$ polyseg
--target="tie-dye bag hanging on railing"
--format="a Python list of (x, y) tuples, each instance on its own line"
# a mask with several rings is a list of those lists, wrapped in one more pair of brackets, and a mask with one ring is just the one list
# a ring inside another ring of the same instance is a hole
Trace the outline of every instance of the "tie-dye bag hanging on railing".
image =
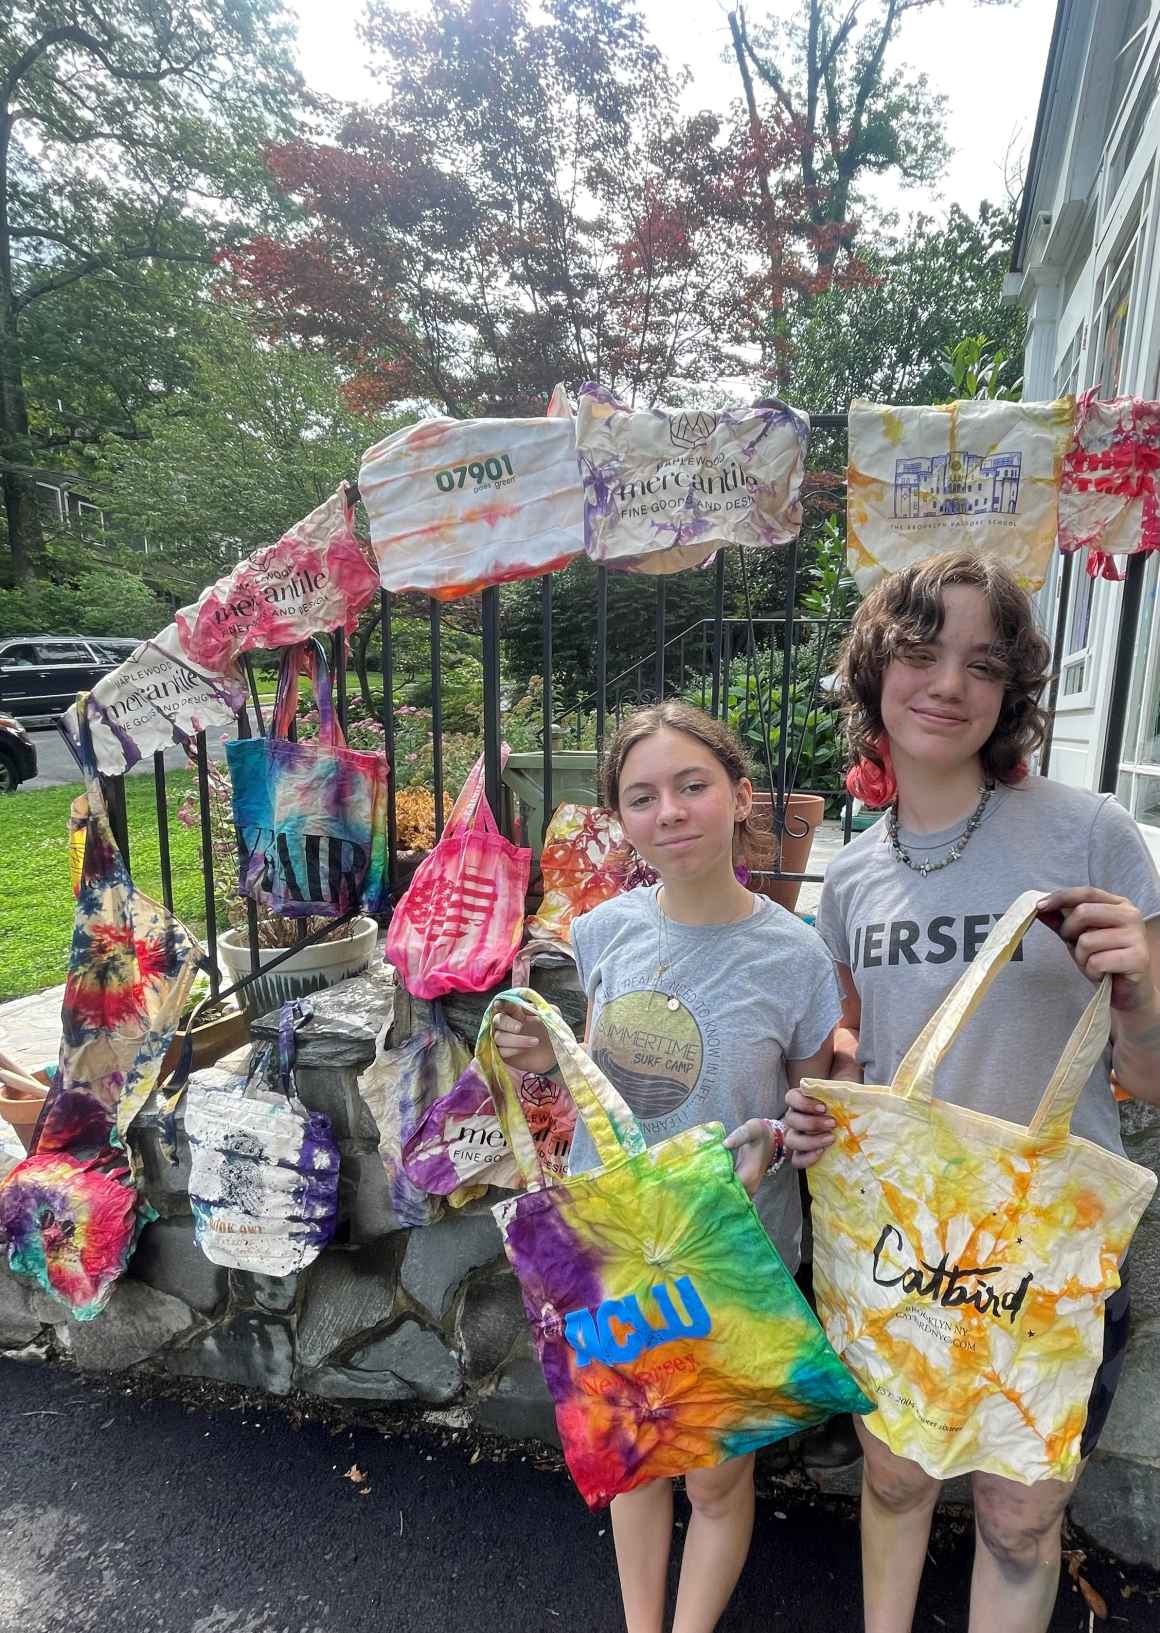
[[(870, 1410), (868, 1402), (838, 1359), (768, 1237), (734, 1169), (720, 1123), (697, 1126), (648, 1148), (628, 1105), (577, 1043), (559, 1013), (532, 989), (512, 989), (488, 1008), (478, 1037), (477, 1058), (490, 1083), (527, 1190), (493, 1208), (521, 1293), (550, 1393), (568, 1467), (591, 1509), (650, 1480), (714, 1466), (843, 1412)], [(510, 1072), (495, 1046), (491, 1027), (498, 1002), (514, 1002), (538, 1015), (548, 1028), (565, 1080), (599, 1153), (602, 1167), (558, 1181), (543, 1172)]]
[[(482, 755), (471, 769), (437, 845), (421, 863), (390, 921), (385, 955), (409, 994), (429, 1001), (452, 992), (482, 992), (500, 982), (510, 970), (521, 940), (531, 863), (531, 849), (515, 846), (500, 832), (484, 792), (484, 765)], [(510, 752), (505, 744), (501, 749), (501, 766)]]
[[(865, 1423), (895, 1454), (916, 1461), (935, 1479), (979, 1470), (1027, 1484), (1076, 1475), (1089, 1394), (1102, 1353), (1105, 1301), (1120, 1285), (1118, 1266), (1157, 1183), (1152, 1172), (1069, 1132), (1072, 1111), (1109, 1036), (1110, 985), (1103, 982), (1080, 1019), (1028, 1128), (934, 1098), (939, 1063), (1033, 923), (1041, 891), (1022, 894), (991, 932), (981, 951), (912, 1045), (889, 1087), (806, 1079), (803, 1090), (825, 1104), (836, 1123), (836, 1142), (808, 1173), (813, 1201), (814, 1274), (818, 1305), (831, 1340), (878, 1408)], [(1010, 1076), (1038, 1076), (1032, 1042), (1027, 1058), (1009, 1061)]]
[(42, 1111), (29, 1156), (15, 1167), (0, 1186), (0, 1234), (12, 1269), (33, 1279), (81, 1320), (97, 1316), (106, 1302), (153, 1210), (137, 1194), (127, 1142), (131, 1126), (155, 1087), (196, 973), (201, 949), (171, 913), (136, 889), (111, 832), (96, 768), (85, 694), (77, 704), (77, 751), (86, 780), (86, 796), (74, 803), (73, 825), (84, 838), (69, 967), (62, 1009), (63, 1032), (58, 1072)]
[[(332, 704), (330, 675), (318, 644), (312, 641), (289, 651), (283, 661), (269, 737), (240, 739), (225, 744), (233, 788), (233, 809), (240, 851), (239, 893), (287, 917), (336, 917), (357, 906), (372, 914), (385, 911), (389, 900), (386, 878), (386, 819), (388, 764), (383, 753), (349, 749)], [(298, 674), (311, 670), (319, 717), (317, 741), (290, 741), (287, 735), (296, 710)]]

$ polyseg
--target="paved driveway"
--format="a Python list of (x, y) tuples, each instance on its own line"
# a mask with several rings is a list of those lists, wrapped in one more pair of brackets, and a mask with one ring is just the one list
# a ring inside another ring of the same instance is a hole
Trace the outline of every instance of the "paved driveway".
[[(213, 1385), (161, 1400), (112, 1378), (90, 1379), (45, 1367), (0, 1361), (0, 1526), (0, 1633), (530, 1633), (621, 1633), (621, 1620), (608, 1514), (589, 1515), (562, 1470), (530, 1448), (480, 1447), (466, 1431), (419, 1424), (409, 1434), (307, 1421), (296, 1430), (286, 1408)], [(752, 1554), (720, 1633), (853, 1633), (860, 1628), (857, 1533), (853, 1501), (782, 1492), (761, 1499)], [(933, 1538), (916, 1628), (964, 1631), (971, 1542), (963, 1524), (944, 1519)], [(1124, 1633), (1156, 1633), (1160, 1596), (1149, 1603), (1141, 1577), (1095, 1557), (1085, 1568)], [(1051, 1633), (1086, 1633), (1090, 1617), (1070, 1582), (1063, 1583)], [(353, 1465), (366, 1473), (365, 1485), (343, 1478)]]

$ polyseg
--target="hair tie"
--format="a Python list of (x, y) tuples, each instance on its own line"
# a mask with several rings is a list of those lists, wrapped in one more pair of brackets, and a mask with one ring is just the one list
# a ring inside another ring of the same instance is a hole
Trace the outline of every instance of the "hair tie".
[(891, 805), (897, 794), (897, 786), (891, 758), (888, 738), (883, 734), (870, 741), (883, 762), (881, 767), (862, 755), (857, 756), (845, 779), (847, 790), (868, 808), (878, 809)]

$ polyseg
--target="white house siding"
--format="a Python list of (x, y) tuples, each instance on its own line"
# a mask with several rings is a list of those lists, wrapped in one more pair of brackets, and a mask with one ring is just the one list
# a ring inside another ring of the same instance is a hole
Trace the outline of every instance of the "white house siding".
[[(1044, 88), (1028, 184), (1030, 190), (1007, 292), (1027, 309), (1029, 323), (1024, 395), (1031, 400), (1098, 385), (1106, 396), (1127, 392), (1154, 399), (1160, 392), (1160, 108), (1160, 0), (1060, 0), (1054, 48)], [(1051, 758), (1051, 776), (1074, 786), (1098, 788), (1107, 732), (1115, 650), (1121, 615), (1122, 585), (1088, 579), (1080, 557), (1073, 566)], [(1133, 679), (1118, 792), (1136, 817), (1160, 861), (1160, 616), (1155, 618), (1160, 562), (1151, 561), (1144, 584)], [(1056, 627), (1061, 565), (1057, 558), (1040, 600), (1044, 628), (1053, 636)]]

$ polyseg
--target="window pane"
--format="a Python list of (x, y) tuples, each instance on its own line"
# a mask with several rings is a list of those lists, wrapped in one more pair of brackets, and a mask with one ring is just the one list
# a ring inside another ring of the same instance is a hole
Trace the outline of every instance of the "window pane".
[(1104, 397), (1114, 396), (1120, 388), (1128, 330), (1137, 238), (1124, 258), (1111, 286), (1104, 308), (1104, 328), (1100, 374), (1096, 383), (1100, 385)]
[(1087, 648), (1094, 580), (1086, 571), (1086, 555), (1073, 561), (1071, 592), (1071, 605), (1066, 646), (1066, 655), (1071, 655)]
[(1140, 775), (1136, 777), (1132, 808), (1132, 813), (1138, 821), (1153, 826), (1160, 827), (1160, 776), (1146, 776)]
[(1121, 772), (1117, 780), (1116, 797), (1125, 808), (1130, 811), (1132, 807), (1133, 783), (1133, 774), (1129, 772)]
[[(1160, 575), (1160, 555), (1152, 554), (1147, 562), (1142, 589), (1140, 610), (1133, 652), (1133, 667), (1125, 721), (1126, 731), (1122, 758), (1129, 763), (1140, 760), (1160, 763), (1160, 743), (1156, 743), (1157, 713), (1160, 708), (1160, 678), (1157, 673), (1158, 651), (1154, 649), (1158, 640), (1155, 615)], [(1145, 695), (1149, 697), (1149, 710), (1143, 707)]]
[(1083, 690), (1087, 659), (1082, 659), (1066, 668), (1063, 673), (1062, 692), (1064, 696), (1071, 696), (1079, 693)]
[(39, 649), (41, 661), (47, 664), (81, 663), (90, 664), (92, 660), (87, 646), (77, 643), (58, 642), (58, 643), (46, 644)]

